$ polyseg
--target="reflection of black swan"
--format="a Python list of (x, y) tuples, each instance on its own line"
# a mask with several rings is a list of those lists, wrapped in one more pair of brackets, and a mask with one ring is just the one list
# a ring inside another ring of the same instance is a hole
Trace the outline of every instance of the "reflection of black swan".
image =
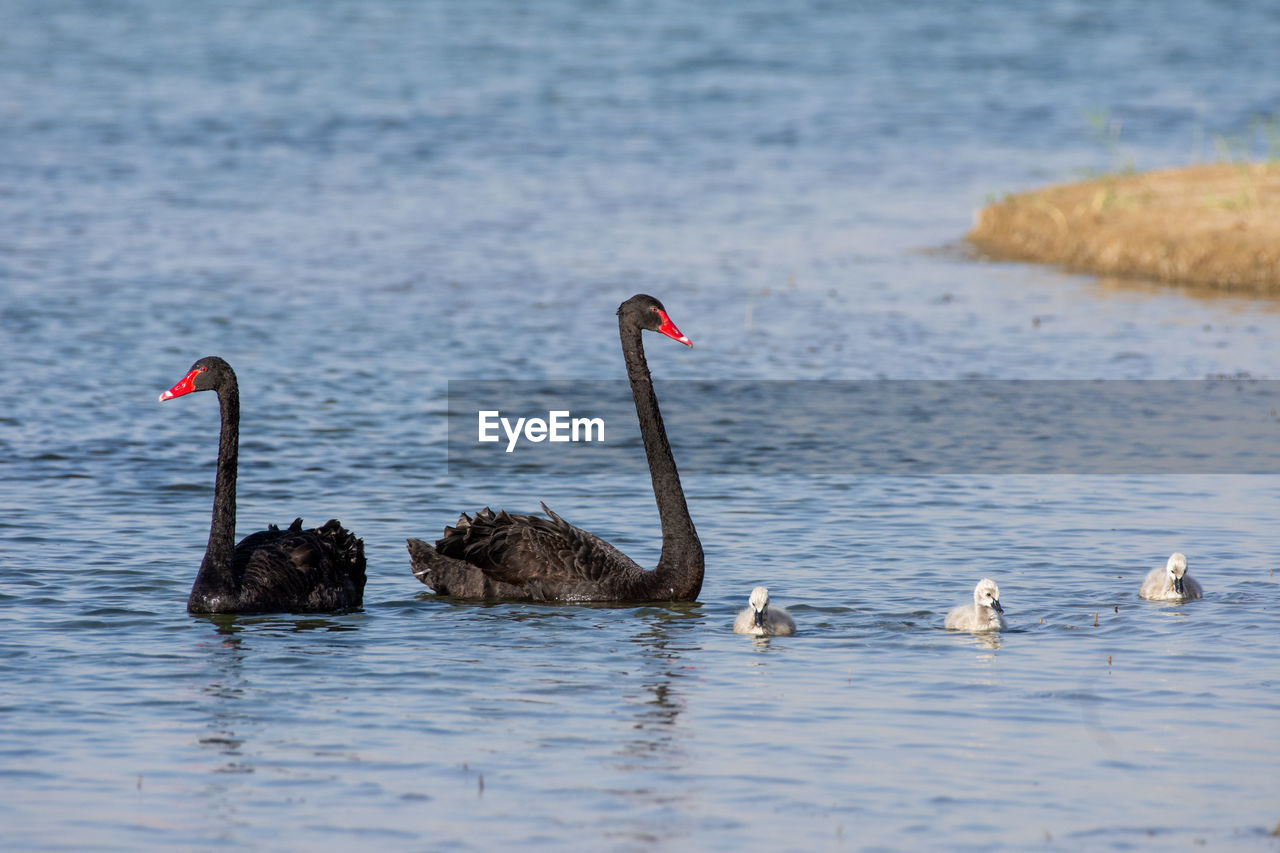
[(267, 530), (253, 533), (234, 546), (239, 422), (239, 397), (236, 376), (227, 361), (215, 356), (198, 360), (183, 379), (159, 397), (163, 401), (197, 391), (216, 390), (220, 402), (221, 427), (212, 520), (206, 552), (188, 600), (188, 609), (195, 613), (288, 611), (293, 612), (326, 612), (360, 607), (366, 579), (363, 542), (332, 519), (319, 529), (303, 530), (300, 517), (286, 531), (270, 524)]
[(648, 295), (635, 295), (618, 308), (619, 333), (661, 521), (662, 551), (656, 568), (648, 572), (604, 540), (570, 524), (543, 505), (548, 518), (483, 510), (472, 518), (463, 513), (455, 527), (447, 527), (434, 548), (421, 540), (408, 539), (413, 574), (439, 594), (469, 599), (514, 599), (556, 601), (693, 601), (698, 597), (704, 574), (703, 551), (687, 507), (644, 356), (641, 331), (654, 330), (689, 346), (689, 340), (677, 329), (658, 300)]

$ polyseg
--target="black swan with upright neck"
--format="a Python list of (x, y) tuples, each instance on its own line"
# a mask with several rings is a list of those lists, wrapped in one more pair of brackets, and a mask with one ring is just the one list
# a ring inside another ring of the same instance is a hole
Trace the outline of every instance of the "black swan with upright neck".
[(656, 331), (686, 345), (692, 345), (669, 318), (661, 302), (642, 293), (625, 301), (618, 309), (619, 334), (661, 522), (662, 550), (655, 570), (645, 570), (606, 541), (571, 524), (543, 505), (548, 518), (482, 510), (473, 518), (463, 514), (455, 526), (446, 528), (434, 547), (418, 539), (407, 540), (414, 576), (440, 594), (465, 599), (559, 601), (693, 601), (698, 597), (704, 576), (704, 554), (688, 509), (647, 366), (641, 336), (642, 330)]
[(320, 528), (303, 530), (300, 517), (285, 531), (272, 524), (234, 544), (239, 423), (239, 397), (237, 380), (231, 366), (223, 359), (213, 356), (197, 360), (185, 377), (160, 396), (160, 402), (198, 391), (213, 390), (219, 395), (221, 426), (212, 518), (207, 549), (188, 600), (188, 610), (193, 613), (292, 612), (331, 612), (360, 607), (366, 579), (363, 542), (332, 519)]

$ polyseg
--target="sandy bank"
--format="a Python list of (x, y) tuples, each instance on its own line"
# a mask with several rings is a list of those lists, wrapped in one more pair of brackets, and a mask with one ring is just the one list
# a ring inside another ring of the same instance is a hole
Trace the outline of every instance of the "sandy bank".
[(1280, 165), (1216, 164), (1129, 175), (1115, 175), (1013, 195), (980, 210), (976, 226), (965, 238), (993, 258), (1058, 264), (1102, 275), (1131, 277), (1238, 292), (1280, 295)]

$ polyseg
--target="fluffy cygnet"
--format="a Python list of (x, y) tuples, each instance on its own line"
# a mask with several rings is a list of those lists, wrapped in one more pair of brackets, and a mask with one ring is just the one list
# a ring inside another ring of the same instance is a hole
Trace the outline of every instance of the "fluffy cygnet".
[(984, 577), (975, 587), (973, 604), (963, 604), (954, 608), (945, 619), (945, 628), (950, 629), (968, 631), (994, 631), (1004, 629), (1007, 625), (999, 599), (999, 589), (995, 582)]
[(1169, 557), (1165, 567), (1152, 569), (1142, 584), (1139, 593), (1140, 597), (1151, 600), (1164, 601), (1179, 601), (1200, 598), (1204, 595), (1201, 585), (1187, 574), (1187, 559), (1182, 553), (1174, 553)]
[(795, 633), (795, 622), (783, 608), (770, 606), (768, 588), (757, 585), (750, 594), (750, 605), (739, 613), (734, 623), (733, 630), (737, 633), (765, 636), (789, 635)]

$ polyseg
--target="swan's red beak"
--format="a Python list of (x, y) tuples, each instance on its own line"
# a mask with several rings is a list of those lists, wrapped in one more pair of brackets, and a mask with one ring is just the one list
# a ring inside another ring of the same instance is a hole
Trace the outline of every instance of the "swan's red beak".
[(168, 390), (161, 394), (158, 398), (161, 402), (190, 393), (194, 392), (194, 381), (196, 376), (203, 371), (199, 369), (193, 369), (181, 380)]
[(675, 325), (664, 310), (657, 309), (658, 313), (661, 318), (662, 322), (657, 331), (687, 346), (692, 346), (691, 342)]

